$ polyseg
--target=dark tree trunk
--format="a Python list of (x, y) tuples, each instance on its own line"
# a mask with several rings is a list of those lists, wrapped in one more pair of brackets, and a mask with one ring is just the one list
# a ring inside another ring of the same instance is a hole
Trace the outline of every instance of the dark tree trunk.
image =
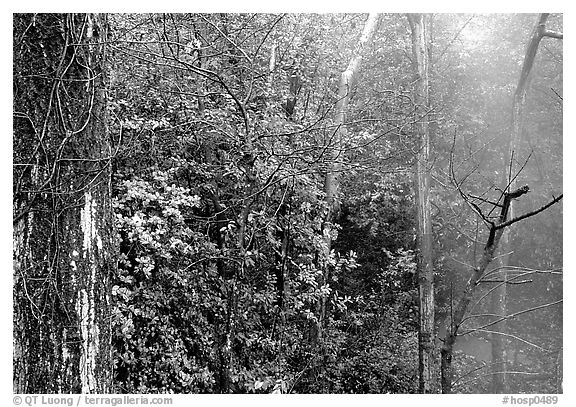
[(110, 278), (116, 266), (111, 196), (111, 161), (112, 151), (108, 135), (105, 84), (105, 45), (107, 28), (106, 15), (14, 14), (14, 185), (14, 391), (18, 393), (104, 393), (112, 390)]

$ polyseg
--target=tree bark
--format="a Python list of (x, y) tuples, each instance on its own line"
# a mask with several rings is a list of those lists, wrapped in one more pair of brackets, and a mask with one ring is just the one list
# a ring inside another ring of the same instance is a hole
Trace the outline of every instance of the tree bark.
[(419, 118), (415, 129), (418, 140), (418, 149), (415, 167), (417, 222), (417, 255), (419, 294), (420, 327), (419, 334), (419, 392), (424, 393), (434, 392), (434, 295), (431, 208), (429, 195), (430, 191), (430, 130), (427, 115), (430, 109), (429, 88), (430, 55), (429, 51), (430, 43), (430, 16), (425, 14), (408, 14), (411, 31), (412, 47), (414, 70), (417, 77), (414, 92), (414, 99), (416, 114)]
[(116, 266), (111, 194), (111, 147), (107, 129), (106, 68), (105, 46), (107, 30), (106, 16), (99, 14), (15, 14), (14, 21), (14, 203), (14, 393), (106, 393), (112, 390), (110, 278)]

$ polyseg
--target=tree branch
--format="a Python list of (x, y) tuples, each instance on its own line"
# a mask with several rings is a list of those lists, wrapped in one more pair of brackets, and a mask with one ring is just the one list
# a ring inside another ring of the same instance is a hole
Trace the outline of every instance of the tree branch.
[(545, 210), (558, 202), (563, 198), (563, 193), (561, 195), (555, 198), (551, 201), (545, 205), (535, 210), (522, 215), (507, 221), (494, 226), (496, 230), (504, 228), (524, 219), (531, 217)]
[(545, 30), (542, 34), (544, 36), (553, 38), (558, 39), (563, 39), (563, 33), (549, 30)]
[(534, 311), (552, 306), (559, 304), (563, 302), (562, 298), (561, 300), (556, 301), (549, 303), (530, 308), (507, 315), (501, 317), (491, 322), (477, 328), (474, 330), (484, 330), (484, 328), (495, 325), (503, 321), (507, 320), (512, 319), (520, 315)]

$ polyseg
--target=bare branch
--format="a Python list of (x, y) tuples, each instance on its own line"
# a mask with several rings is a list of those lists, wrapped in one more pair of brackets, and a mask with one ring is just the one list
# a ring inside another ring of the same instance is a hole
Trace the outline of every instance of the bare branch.
[(524, 339), (518, 336), (501, 332), (489, 330), (484, 330), (482, 329), (477, 331), (482, 332), (483, 332), (491, 334), (496, 334), (514, 339), (544, 352), (553, 352), (553, 350), (546, 349), (534, 343)]
[(564, 301), (562, 299), (560, 300), (548, 303), (527, 309), (501, 317), (496, 320), (477, 328), (479, 330), (495, 325), (503, 321), (507, 320), (512, 319), (520, 315), (531, 312), (541, 309), (560, 304)]
[(551, 88), (551, 89), (562, 102), (563, 100), (563, 98), (555, 89)]
[(495, 229), (502, 229), (522, 220), (533, 216), (547, 209), (558, 202), (563, 198), (563, 193), (561, 195), (555, 198), (551, 201), (545, 205), (535, 210), (522, 215), (505, 222), (495, 225)]
[(485, 216), (477, 205), (471, 202), (466, 194), (462, 190), (461, 186), (461, 182), (457, 181), (454, 169), (454, 153), (456, 141), (456, 133), (454, 133), (452, 146), (450, 152), (449, 162), (449, 166), (450, 178), (452, 183), (464, 201), (485, 223), (487, 225), (493, 226), (494, 224), (489, 218)]
[(209, 24), (227, 41), (235, 48), (252, 64), (252, 60), (244, 50), (240, 47), (228, 36), (218, 27), (213, 23), (209, 20), (205, 18), (203, 14), (200, 14), (200, 16), (203, 20)]
[(553, 38), (558, 39), (563, 39), (563, 33), (550, 30), (546, 30), (541, 34), (544, 36)]

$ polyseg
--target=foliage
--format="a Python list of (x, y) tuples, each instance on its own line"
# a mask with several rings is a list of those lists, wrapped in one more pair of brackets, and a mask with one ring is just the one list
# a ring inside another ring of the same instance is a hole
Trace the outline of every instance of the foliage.
[[(418, 148), (414, 135), (417, 120), (412, 94), (414, 79), (406, 16), (382, 15), (376, 35), (366, 53), (358, 82), (353, 86), (346, 116), (347, 139), (337, 160), (341, 166), (338, 215), (326, 229), (328, 207), (324, 190), (324, 176), (333, 163), (337, 86), (366, 18), (358, 14), (126, 14), (110, 16), (107, 87), (115, 224), (119, 245), (118, 271), (112, 276), (114, 382), (119, 393), (415, 393), (418, 388), (418, 284), (416, 270), (413, 169)], [(481, 222), (457, 193), (448, 174), (451, 158), (463, 189), (488, 200), (497, 197), (503, 176), (511, 99), (532, 15), (435, 15), (433, 21), (431, 111), (432, 150), (431, 187), (437, 325), (444, 323), (476, 260), (487, 234)], [(541, 56), (527, 107), (526, 140), (515, 159), (528, 162), (519, 182), (530, 183), (533, 199), (518, 206), (520, 211), (532, 209), (561, 188), (561, 103), (550, 103), (550, 88), (562, 89), (561, 46), (552, 43)], [(516, 226), (513, 262), (521, 267), (561, 268), (561, 207)], [(533, 326), (521, 318), (510, 324), (512, 332), (549, 350), (537, 353), (514, 343), (517, 369), (553, 371), (551, 351), (561, 346), (557, 338), (562, 329), (559, 313), (547, 308), (532, 318)], [(517, 310), (561, 298), (562, 280), (536, 274), (533, 286), (521, 285), (510, 290), (509, 309)], [(456, 376), (464, 376), (458, 392), (485, 392), (490, 388), (481, 366), (466, 354), (455, 354)], [(526, 384), (514, 378), (514, 391), (553, 391), (551, 380)], [(488, 313), (485, 300), (473, 312)]]

